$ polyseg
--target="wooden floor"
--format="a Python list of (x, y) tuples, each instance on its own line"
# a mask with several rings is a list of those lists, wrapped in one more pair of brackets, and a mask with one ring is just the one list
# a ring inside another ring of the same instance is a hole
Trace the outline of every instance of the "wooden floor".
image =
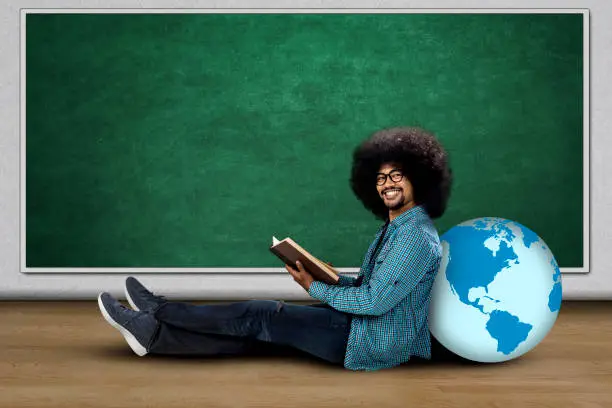
[(110, 327), (101, 317), (96, 302), (0, 302), (0, 407), (14, 408), (25, 407), (165, 407), (317, 407), (471, 407), (580, 407), (585, 408), (612, 407), (612, 302), (584, 302), (564, 303), (554, 329), (538, 347), (521, 358), (504, 364), (478, 365), (454, 363), (409, 365), (375, 372), (355, 372), (327, 365), (305, 356), (261, 356), (222, 358), (173, 358), (146, 356), (141, 358), (132, 353), (118, 332)]

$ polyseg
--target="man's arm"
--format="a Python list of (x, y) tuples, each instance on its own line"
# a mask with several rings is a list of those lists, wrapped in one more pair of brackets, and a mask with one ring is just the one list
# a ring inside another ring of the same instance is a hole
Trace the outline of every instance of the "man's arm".
[(355, 283), (357, 279), (349, 276), (340, 274), (333, 266), (333, 264), (329, 262), (325, 262), (334, 272), (339, 278), (337, 285), (342, 286), (355, 286)]
[(330, 305), (340, 311), (354, 314), (367, 315), (382, 315), (391, 309), (413, 290), (426, 273), (431, 263), (432, 255), (429, 244), (424, 236), (418, 230), (398, 237), (394, 245), (394, 250), (388, 254), (385, 260), (378, 270), (373, 274), (369, 282), (358, 287), (333, 285), (329, 285), (323, 282), (315, 281), (311, 283), (308, 292), (312, 297)]
[(355, 286), (355, 283), (357, 279), (353, 277), (345, 275), (340, 275), (339, 273), (339, 279), (337, 283), (338, 286)]

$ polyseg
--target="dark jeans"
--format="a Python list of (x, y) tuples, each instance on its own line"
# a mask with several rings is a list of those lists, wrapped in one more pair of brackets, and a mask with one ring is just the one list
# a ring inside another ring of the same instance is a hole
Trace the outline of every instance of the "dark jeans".
[(168, 302), (154, 312), (160, 323), (157, 333), (149, 348), (150, 354), (195, 355), (249, 354), (262, 349), (261, 344), (266, 343), (279, 347), (297, 349), (335, 364), (343, 364), (351, 322), (351, 315), (336, 310), (325, 304), (301, 305), (288, 304), (281, 301), (265, 300), (251, 300), (239, 302), (215, 305), (195, 305), (178, 302)]

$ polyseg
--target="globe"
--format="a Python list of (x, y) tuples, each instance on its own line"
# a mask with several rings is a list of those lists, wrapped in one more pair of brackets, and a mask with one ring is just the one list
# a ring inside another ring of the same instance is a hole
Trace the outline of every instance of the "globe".
[(519, 223), (501, 218), (485, 217), (466, 221), (448, 230), (440, 238), (443, 250), (443, 257), (433, 286), (429, 312), (431, 332), (438, 342), (452, 352), (466, 359), (478, 362), (489, 363), (506, 361), (519, 357), (537, 346), (552, 328), (560, 309), (562, 296), (561, 275), (558, 265), (551, 251), (542, 239), (532, 231)]

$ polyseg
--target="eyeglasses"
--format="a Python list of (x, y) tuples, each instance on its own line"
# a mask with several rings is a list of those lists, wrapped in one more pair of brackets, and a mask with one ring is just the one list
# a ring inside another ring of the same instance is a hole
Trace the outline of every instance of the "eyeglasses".
[(399, 170), (393, 170), (388, 174), (382, 173), (378, 173), (376, 177), (376, 184), (380, 186), (385, 184), (388, 176), (394, 182), (400, 182), (403, 178), (404, 177), (403, 173)]

